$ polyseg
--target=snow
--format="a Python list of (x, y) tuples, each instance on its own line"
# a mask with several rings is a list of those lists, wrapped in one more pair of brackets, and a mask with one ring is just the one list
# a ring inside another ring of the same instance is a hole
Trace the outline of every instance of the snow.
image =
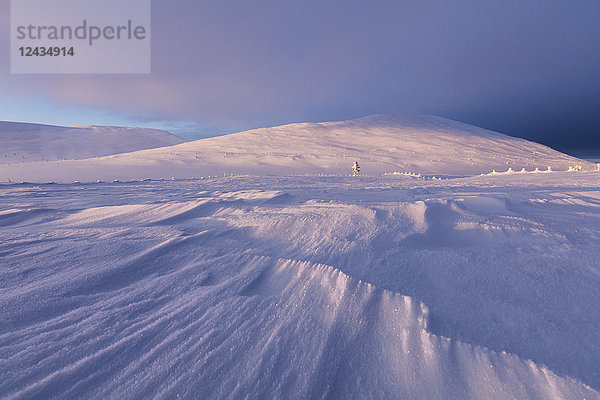
[(0, 164), (61, 160), (83, 159), (173, 145), (185, 142), (183, 139), (161, 130), (138, 128), (125, 128), (101, 126), (77, 127), (65, 127), (13, 122), (0, 122)]
[[(327, 140), (340, 134), (337, 145), (320, 140), (304, 150), (322, 161), (354, 142), (346, 139), (367, 128), (385, 137), (403, 134), (396, 147), (418, 142), (417, 129), (423, 130), (423, 149), (432, 147), (448, 164), (438, 167), (416, 156), (408, 161), (414, 164), (406, 174), (370, 147), (357, 157), (364, 170), (381, 168), (369, 176), (349, 177), (354, 155), (339, 165), (341, 175), (321, 176), (302, 172), (310, 163), (290, 164), (270, 176), (260, 174), (264, 166), (246, 165), (249, 175), (141, 181), (86, 183), (92, 160), (20, 164), (44, 174), (47, 163), (61, 172), (51, 176), (55, 181), (79, 180), (78, 184), (0, 184), (0, 397), (8, 399), (235, 398), (600, 399), (600, 201), (600, 172), (586, 169), (585, 163), (539, 145), (429, 117), (418, 117), (412, 129), (407, 118), (374, 117), (345, 123), (305, 124), (232, 135), (228, 142), (191, 142), (166, 149), (150, 150), (99, 159), (97, 175), (134, 157), (148, 167), (148, 177), (156, 172), (145, 155), (172, 154), (174, 159), (164, 163), (185, 176), (187, 165), (184, 148), (208, 158), (218, 146), (246, 146), (246, 160), (258, 158), (258, 133), (272, 137), (269, 146), (286, 148), (275, 140), (276, 132), (290, 132), (289, 148), (297, 145), (309, 127), (319, 127)], [(487, 174), (513, 158), (513, 171), (521, 170), (515, 160), (550, 165), (555, 172)], [(454, 155), (480, 139), (497, 151), (486, 150), (475, 168)], [(582, 172), (566, 172), (569, 165), (584, 165)], [(438, 120), (441, 132), (422, 126)], [(359, 128), (345, 138), (341, 126)], [(444, 155), (440, 144), (455, 140)], [(430, 179), (443, 170), (447, 179)], [(232, 168), (236, 164), (223, 161), (220, 167)], [(73, 163), (81, 168), (65, 175)]]
[(598, 170), (595, 164), (566, 155), (542, 145), (438, 117), (428, 116), (398, 116), (378, 115), (350, 121), (294, 124), (255, 130), (185, 143), (173, 146), (113, 155), (96, 159), (61, 162), (46, 162), (0, 165), (0, 181), (24, 182), (87, 182), (138, 179), (157, 179), (188, 178), (237, 174), (249, 175), (350, 174), (353, 161), (359, 160), (362, 174), (373, 175), (397, 172), (442, 176), (466, 176), (497, 171), (543, 170), (567, 171), (570, 166), (580, 165), (586, 170)]

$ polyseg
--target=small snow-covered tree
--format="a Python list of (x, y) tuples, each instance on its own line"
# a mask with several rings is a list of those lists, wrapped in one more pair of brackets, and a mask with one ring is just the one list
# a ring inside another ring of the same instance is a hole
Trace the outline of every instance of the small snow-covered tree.
[(351, 175), (356, 176), (358, 176), (360, 172), (360, 167), (358, 163), (358, 161), (354, 161), (352, 168), (353, 174)]

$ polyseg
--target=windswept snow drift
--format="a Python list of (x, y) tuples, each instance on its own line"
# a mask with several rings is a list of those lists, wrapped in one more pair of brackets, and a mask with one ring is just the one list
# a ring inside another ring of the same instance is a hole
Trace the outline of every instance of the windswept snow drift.
[(0, 185), (0, 283), (0, 394), (7, 399), (235, 398), (514, 399), (600, 399), (600, 310), (600, 191), (597, 172), (574, 174), (503, 175), (436, 181), (401, 176), (367, 177), (243, 177), (182, 181), (56, 185)]
[(13, 122), (0, 122), (0, 164), (25, 163), (39, 161), (68, 160), (84, 159), (153, 148), (176, 145), (186, 141), (180, 138), (165, 131), (142, 128), (125, 128), (102, 126), (76, 127), (65, 127)]
[(55, 182), (84, 181), (88, 182), (136, 179), (183, 178), (234, 174), (253, 175), (328, 174), (349, 175), (353, 160), (359, 160), (362, 174), (373, 175), (396, 172), (408, 172), (435, 175), (462, 176), (508, 170), (545, 170), (549, 167), (558, 171), (566, 171), (570, 166), (581, 165), (587, 170), (596, 170), (594, 164), (568, 156), (542, 145), (438, 117), (424, 116), (372, 116), (350, 121), (294, 124), (255, 130), (180, 144), (175, 146), (116, 155), (91, 160), (5, 165), (0, 165), (0, 181)]
[[(52, 154), (38, 138), (23, 162), (0, 164), (0, 181), (60, 182), (208, 176), (214, 178), (59, 184), (0, 184), (0, 398), (5, 399), (241, 398), (482, 399), (600, 399), (600, 185), (596, 166), (530, 142), (435, 117), (374, 117), (342, 122), (289, 125), (93, 159), (26, 162)], [(137, 133), (109, 128), (84, 128), (91, 135), (78, 145), (62, 130), (44, 132), (58, 144), (52, 156), (78, 158), (102, 149), (110, 135), (139, 138)], [(495, 171), (545, 170), (564, 171), (578, 163), (584, 172), (487, 174)], [(356, 158), (367, 176), (347, 177)], [(16, 137), (36, 138), (33, 133), (6, 139), (7, 146), (18, 147)], [(144, 131), (142, 136), (169, 140), (162, 132)], [(434, 180), (428, 175), (444, 175), (450, 179)]]

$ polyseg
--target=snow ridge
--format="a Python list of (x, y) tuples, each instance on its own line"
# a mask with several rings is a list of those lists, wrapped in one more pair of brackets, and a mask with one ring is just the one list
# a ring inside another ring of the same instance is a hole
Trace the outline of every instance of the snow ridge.
[(578, 164), (585, 171), (598, 170), (596, 165), (561, 153), (542, 145), (453, 121), (431, 116), (383, 116), (379, 115), (348, 121), (317, 123), (300, 123), (260, 129), (184, 143), (178, 145), (86, 160), (0, 165), (0, 180), (16, 182), (22, 181), (31, 182), (86, 182), (140, 179), (164, 179), (232, 175), (296, 175), (300, 174), (337, 175), (348, 175), (354, 161), (359, 159), (363, 175), (379, 175), (396, 171), (409, 171), (416, 174), (440, 176), (471, 176), (496, 171), (513, 170), (545, 170), (549, 167), (556, 171), (565, 171)]
[(63, 127), (37, 124), (10, 122), (0, 122), (0, 164), (9, 164), (45, 161), (84, 159), (159, 147), (170, 146), (186, 141), (165, 131), (143, 128), (127, 128), (103, 126)]
[[(473, 179), (449, 193), (435, 182), (401, 178), (251, 178), (217, 180), (78, 185), (8, 185), (0, 188), (5, 204), (0, 212), (0, 250), (5, 268), (1, 271), (0, 306), (4, 311), (0, 332), (0, 392), (7, 398), (240, 398), (429, 398), (433, 399), (574, 398), (600, 398), (599, 392), (581, 383), (600, 384), (592, 368), (600, 354), (597, 344), (594, 277), (584, 271), (595, 266), (584, 257), (597, 250), (599, 193), (572, 194), (585, 203), (560, 202), (567, 189), (529, 181), (510, 192), (490, 193), (484, 176)], [(537, 293), (529, 294), (529, 274), (537, 269), (512, 268), (513, 257), (500, 264), (495, 254), (528, 236), (531, 247), (519, 250), (528, 254), (550, 253), (557, 268), (569, 268), (569, 275), (532, 276), (541, 286)], [(533, 319), (538, 310), (579, 309), (587, 314), (588, 322), (582, 323), (577, 312), (563, 318), (540, 352), (526, 335), (558, 325), (541, 314), (533, 327), (518, 328), (519, 321)], [(500, 273), (494, 281), (515, 284), (499, 298), (482, 277)], [(567, 346), (568, 353), (555, 348), (544, 363), (565, 368), (559, 375), (531, 358), (540, 359), (548, 350), (547, 345)], [(565, 241), (573, 228), (589, 231), (589, 242)], [(481, 329), (499, 318), (506, 319), (496, 337)], [(560, 284), (579, 286), (578, 297), (562, 295)], [(531, 199), (554, 201), (555, 212), (548, 213)], [(568, 252), (580, 253), (581, 267), (568, 264)], [(455, 255), (466, 253), (482, 262), (472, 266)], [(542, 295), (550, 287), (558, 298), (554, 303)], [(516, 351), (492, 351), (481, 344), (488, 340), (492, 346)], [(561, 218), (581, 218), (569, 226)], [(460, 327), (469, 327), (473, 336), (464, 335)], [(513, 347), (521, 338), (526, 348)], [(572, 192), (585, 181), (573, 182)], [(368, 202), (359, 192), (370, 191)], [(485, 274), (476, 272), (491, 264)], [(485, 194), (475, 194), (481, 184)], [(417, 185), (408, 193), (405, 185)], [(23, 269), (23, 256), (30, 260)]]

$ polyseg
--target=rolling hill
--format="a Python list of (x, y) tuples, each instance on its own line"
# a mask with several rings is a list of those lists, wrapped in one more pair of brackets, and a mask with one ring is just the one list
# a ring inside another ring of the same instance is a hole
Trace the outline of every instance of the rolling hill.
[[(364, 174), (375, 175), (394, 172), (449, 176), (466, 176), (510, 169), (517, 171), (541, 169), (565, 170), (574, 165), (580, 165), (587, 170), (597, 169), (594, 164), (564, 154), (543, 145), (454, 121), (432, 116), (400, 116), (377, 115), (349, 121), (293, 124), (260, 129), (183, 143), (172, 146), (112, 155), (95, 159), (83, 159), (94, 151), (84, 147), (70, 153), (73, 160), (0, 165), (0, 180), (43, 182), (51, 180), (59, 182), (159, 178), (188, 178), (212, 175), (235, 174), (252, 175), (348, 174), (354, 160), (359, 160)], [(142, 131), (147, 135), (156, 131)]]
[(127, 128), (103, 126), (69, 127), (13, 122), (0, 122), (0, 164), (46, 161), (83, 159), (153, 148), (168, 146), (182, 143), (186, 140), (161, 130), (140, 128)]

